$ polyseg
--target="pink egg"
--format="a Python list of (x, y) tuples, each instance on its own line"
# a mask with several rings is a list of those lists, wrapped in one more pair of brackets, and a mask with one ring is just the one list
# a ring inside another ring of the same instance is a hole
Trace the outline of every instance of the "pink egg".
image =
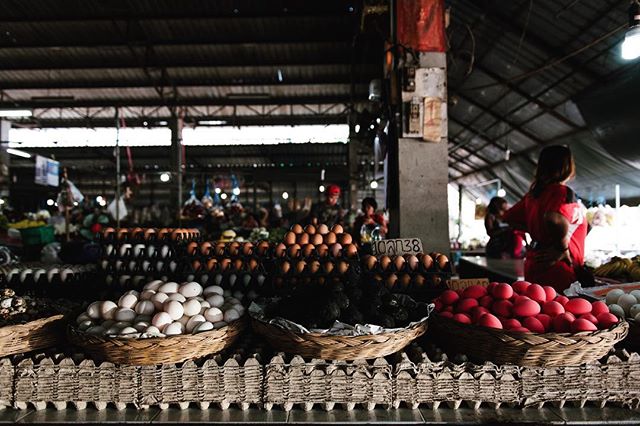
[(507, 318), (511, 317), (513, 313), (512, 308), (513, 310), (513, 305), (510, 301), (506, 300), (499, 300), (494, 302), (490, 310), (496, 315)]
[(596, 331), (597, 329), (596, 325), (589, 321), (583, 318), (579, 318), (577, 319), (571, 323), (571, 331), (573, 332), (592, 331)]
[(579, 317), (579, 319), (585, 319), (591, 322), (595, 325), (598, 326), (599, 324), (597, 317), (590, 313), (588, 314), (584, 314)]
[(575, 316), (568, 312), (559, 315), (554, 318), (552, 322), (553, 328), (555, 332), (562, 333), (567, 333), (571, 331), (571, 323), (575, 320)]
[(509, 330), (509, 331), (525, 333), (530, 333), (530, 330), (524, 327), (519, 327)]
[[(533, 284), (528, 286), (526, 290), (525, 295), (531, 299), (537, 302), (542, 303), (546, 302), (546, 293), (543, 287), (537, 284)], [(535, 330), (529, 327), (528, 328), (535, 332)]]
[(537, 318), (533, 317), (528, 317), (523, 320), (522, 325), (532, 331), (532, 332), (541, 334), (545, 332), (545, 329), (543, 325)]
[(485, 287), (477, 285), (474, 285), (467, 287), (463, 292), (462, 298), (470, 298), (479, 299), (484, 296), (487, 295), (487, 290)]
[(550, 331), (552, 326), (552, 317), (546, 314), (542, 313), (538, 314), (535, 318), (542, 323), (543, 326), (545, 331), (546, 332)]
[(597, 316), (598, 324), (601, 329), (608, 329), (612, 327), (613, 325), (617, 324), (619, 320), (618, 319), (615, 315), (608, 312), (604, 312), (606, 313), (601, 313)]
[(524, 294), (526, 290), (526, 289), (532, 284), (526, 281), (517, 281), (512, 284), (513, 289), (515, 292), (520, 294)]
[(471, 324), (471, 318), (467, 315), (462, 313), (458, 313), (453, 315), (453, 320), (464, 324)]
[(545, 303), (542, 308), (542, 312), (552, 317), (554, 317), (561, 314), (565, 312), (565, 310), (563, 306), (558, 302), (554, 301), (550, 301)]
[(446, 312), (443, 312), (439, 313), (440, 316), (444, 318), (453, 318), (453, 313), (444, 311)]
[(564, 306), (569, 300), (566, 296), (560, 295), (553, 300), (559, 303)]
[(597, 302), (592, 303), (592, 309), (591, 313), (595, 316), (598, 317), (599, 314), (604, 313), (609, 313), (609, 309), (605, 302), (599, 301), (595, 301)]
[(486, 308), (481, 306), (477, 306), (471, 310), (471, 316), (473, 323), (477, 324), (480, 317), (485, 314), (489, 313), (489, 310)]
[(516, 328), (522, 327), (522, 324), (517, 319), (511, 318), (509, 318), (502, 321), (502, 322), (504, 329), (510, 330)]
[(498, 284), (493, 288), (492, 293), (493, 297), (497, 299), (510, 299), (513, 295), (513, 289), (509, 284), (503, 283), (499, 283), (501, 284)]
[(486, 296), (481, 297), (479, 300), (479, 305), (483, 307), (488, 308), (490, 307), (494, 300), (491, 296), (486, 295)]
[(458, 313), (466, 313), (471, 311), (474, 307), (479, 306), (478, 300), (476, 299), (471, 298), (467, 298), (459, 301), (456, 306), (455, 311)]
[(488, 313), (481, 316), (478, 321), (478, 325), (491, 328), (501, 329), (503, 328), (501, 323), (498, 318), (493, 315), (489, 313)]
[(452, 290), (446, 290), (441, 294), (440, 299), (444, 305), (451, 305), (455, 303), (460, 299), (459, 294)]
[(557, 297), (557, 293), (555, 289), (553, 287), (549, 286), (544, 286), (543, 288), (546, 294), (546, 300), (548, 301), (552, 301)]
[(526, 317), (538, 315), (540, 312), (540, 305), (536, 302), (532, 300), (528, 299), (529, 300), (521, 300), (515, 303), (513, 307), (513, 312), (514, 316), (522, 317)]
[(577, 316), (585, 314), (591, 313), (592, 307), (591, 303), (585, 299), (581, 298), (573, 298), (568, 301), (565, 305), (565, 310)]

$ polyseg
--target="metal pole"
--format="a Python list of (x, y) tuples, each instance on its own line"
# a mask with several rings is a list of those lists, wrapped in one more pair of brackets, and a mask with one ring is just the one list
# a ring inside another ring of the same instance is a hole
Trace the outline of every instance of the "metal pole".
[(119, 109), (117, 106), (115, 109), (116, 133), (116, 144), (115, 148), (116, 166), (116, 190), (115, 205), (116, 225), (116, 229), (119, 230), (120, 228), (120, 210), (119, 206), (120, 202), (120, 176), (121, 172), (120, 155), (120, 147), (119, 143), (120, 131), (120, 122)]
[(459, 190), (458, 211), (458, 229), (457, 242), (459, 243), (461, 237), (462, 231), (462, 211), (463, 195), (464, 187), (463, 185), (459, 185), (458, 190)]

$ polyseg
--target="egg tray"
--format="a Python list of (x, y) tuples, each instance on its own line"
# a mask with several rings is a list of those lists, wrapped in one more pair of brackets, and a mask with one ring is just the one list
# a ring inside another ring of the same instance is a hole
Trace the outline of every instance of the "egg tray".
[(132, 235), (128, 233), (123, 236), (118, 238), (116, 234), (109, 234), (107, 237), (102, 234), (96, 234), (96, 240), (99, 244), (120, 243), (160, 243), (164, 242), (181, 243), (194, 241), (198, 242), (202, 240), (202, 235), (197, 231), (197, 235), (183, 236), (182, 235), (175, 239), (171, 239), (171, 231), (163, 236), (162, 238), (158, 237), (157, 230), (147, 238), (144, 237), (144, 229), (142, 236), (139, 232), (138, 235)]
[[(377, 279), (376, 272), (366, 271), (362, 275), (362, 285), (386, 286), (392, 293), (406, 294), (418, 301), (425, 302), (429, 302), (438, 297), (441, 293), (447, 289), (446, 281), (452, 276), (447, 272), (428, 272), (414, 271), (413, 273), (404, 271), (400, 274), (408, 274), (412, 277), (409, 286), (403, 286), (397, 280), (394, 286), (390, 286), (387, 282), (388, 276), (392, 273), (398, 273), (394, 271), (390, 271), (385, 275), (378, 275), (383, 279)], [(425, 279), (424, 285), (417, 285), (414, 281), (416, 275), (422, 275)]]
[(1, 285), (0, 287), (8, 287), (14, 289), (18, 295), (29, 295), (37, 297), (59, 298), (63, 298), (71, 300), (83, 300), (92, 295), (94, 287), (99, 276), (95, 271), (90, 273), (74, 274), (63, 282), (59, 275), (54, 276), (52, 281), (48, 281), (46, 276), (42, 276), (36, 281), (31, 278), (21, 283), (17, 277)]

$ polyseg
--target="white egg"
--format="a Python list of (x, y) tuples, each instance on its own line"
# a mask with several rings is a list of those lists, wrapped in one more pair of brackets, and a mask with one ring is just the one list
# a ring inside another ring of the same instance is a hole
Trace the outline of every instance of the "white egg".
[(223, 275), (219, 274), (218, 274), (214, 277), (214, 281), (216, 285), (216, 286), (220, 286), (222, 282), (223, 278)]
[(240, 304), (234, 304), (232, 307), (232, 309), (236, 310), (239, 314), (241, 316), (244, 314), (245, 310), (244, 306)]
[(130, 294), (126, 294), (122, 296), (121, 296), (118, 302), (118, 307), (123, 308), (133, 309), (138, 301), (138, 298), (134, 295)]
[(108, 260), (103, 260), (100, 264), (100, 266), (102, 270), (106, 270), (109, 264)]
[(184, 325), (179, 322), (174, 322), (168, 325), (167, 325), (165, 329), (164, 328), (164, 333), (168, 336), (184, 334)]
[(241, 316), (238, 312), (238, 311), (232, 308), (230, 309), (229, 309), (224, 312), (224, 316), (223, 318), (225, 322), (230, 323), (239, 319)]
[(640, 313), (638, 313), (634, 318), (635, 321), (639, 323), (640, 323)]
[(125, 244), (121, 244), (119, 252), (121, 257), (123, 257), (126, 255), (127, 251), (127, 250), (131, 248), (131, 244), (127, 244), (129, 243)]
[(169, 264), (169, 268), (171, 272), (175, 272), (175, 271), (177, 267), (177, 262), (173, 261), (172, 260)]
[(210, 308), (211, 306), (211, 305), (208, 301), (204, 300), (206, 301), (201, 301), (200, 304), (202, 308)]
[(105, 283), (108, 287), (109, 286), (113, 283), (114, 279), (115, 278), (111, 275), (107, 275), (105, 279)]
[(249, 301), (253, 301), (257, 299), (258, 298), (258, 294), (253, 290), (250, 290), (247, 294), (247, 298)]
[(147, 257), (151, 257), (155, 254), (156, 250), (154, 246), (148, 246), (146, 250), (147, 252)]
[(109, 335), (118, 335), (123, 328), (119, 327), (118, 327), (114, 325), (106, 330), (104, 334)]
[(228, 289), (225, 289), (223, 293), (223, 295), (225, 298), (229, 298), (232, 297), (232, 291)]
[(100, 305), (100, 316), (105, 319), (113, 319), (115, 313), (118, 308), (116, 304), (114, 302), (110, 301), (103, 301)]
[(613, 289), (606, 294), (606, 303), (609, 305), (616, 304), (619, 298), (624, 294), (625, 294), (623, 290), (617, 289)]
[(135, 319), (134, 318), (134, 323), (141, 322), (146, 322), (150, 323), (152, 316), (153, 315), (137, 315)]
[(65, 282), (73, 277), (73, 272), (71, 269), (67, 268), (59, 272), (61, 273), (60, 274), (61, 280), (63, 282)]
[(213, 330), (213, 325), (210, 321), (207, 321), (199, 323), (194, 327), (193, 332), (193, 334), (196, 334), (202, 332)]
[(146, 332), (150, 325), (148, 322), (144, 322), (140, 321), (142, 322), (136, 322), (134, 325), (134, 327), (139, 333)]
[(119, 282), (121, 287), (127, 287), (131, 277), (129, 276), (131, 275), (122, 275), (121, 277), (120, 275)]
[(179, 284), (175, 282), (168, 282), (161, 285), (158, 289), (158, 291), (163, 292), (169, 294), (173, 293), (177, 293), (179, 289)]
[(228, 281), (231, 287), (232, 285), (232, 288), (235, 284), (237, 277), (237, 275), (235, 274), (230, 274), (228, 277)]
[(172, 293), (171, 295), (170, 293), (167, 300), (171, 300), (181, 302), (179, 303), (183, 303), (187, 300), (186, 299), (182, 294), (178, 293)]
[(181, 318), (184, 314), (184, 309), (182, 303), (174, 300), (167, 300), (163, 306), (163, 311), (169, 314), (173, 321), (176, 321)]
[(145, 331), (146, 334), (153, 335), (157, 335), (161, 334), (161, 332), (156, 326), (150, 325)]
[(165, 327), (173, 322), (172, 317), (166, 312), (158, 312), (152, 319), (152, 325), (158, 328), (159, 331), (163, 331)]
[(104, 328), (107, 329), (114, 325), (117, 322), (113, 320), (105, 320), (107, 321), (103, 321), (100, 325)]
[(105, 334), (105, 329), (101, 326), (93, 326), (86, 330), (87, 333), (93, 335), (101, 335)]
[(133, 249), (134, 256), (137, 257), (141, 255), (144, 251), (146, 247), (144, 244), (136, 244)]
[(146, 284), (143, 289), (145, 290), (149, 290), (158, 291), (159, 288), (163, 283), (164, 285), (163, 281), (159, 280), (155, 280)]
[(635, 304), (629, 308), (629, 317), (635, 318), (640, 312), (640, 304)]
[(127, 327), (123, 329), (121, 329), (119, 334), (121, 335), (125, 335), (139, 333), (139, 332), (140, 331), (135, 328), (131, 327)]
[(262, 286), (266, 278), (265, 275), (259, 275), (257, 278), (258, 285)]
[(629, 294), (633, 295), (638, 301), (639, 304), (640, 302), (640, 290), (634, 290), (629, 293)]
[(117, 327), (121, 329), (132, 326), (133, 325), (132, 322), (128, 321), (120, 321), (116, 322), (111, 326), (116, 327)]
[(140, 295), (140, 300), (150, 300), (156, 293), (157, 295), (156, 291), (152, 290), (144, 290)]
[(169, 296), (165, 293), (159, 292), (152, 296), (150, 300), (153, 304), (156, 310), (158, 311), (162, 310), (162, 308), (163, 304), (167, 301)]
[(232, 304), (240, 304), (241, 302), (238, 298), (234, 297), (228, 297), (225, 301), (225, 303)]
[[(164, 264), (164, 262), (160, 261), (159, 260), (156, 264), (156, 270), (159, 271), (163, 270)], [(163, 277), (161, 277), (162, 281), (165, 282), (166, 282), (166, 279)]]
[(105, 248), (105, 252), (107, 256), (109, 256), (113, 253), (114, 247), (112, 244), (108, 244)]
[(204, 298), (200, 296), (195, 296), (197, 297), (190, 298), (196, 300), (201, 303), (202, 302), (206, 300)]
[(224, 316), (223, 312), (217, 307), (213, 307), (208, 309), (204, 312), (204, 316), (206, 320), (212, 323), (218, 322), (223, 320)]
[(136, 312), (134, 310), (127, 308), (120, 308), (115, 311), (115, 312), (114, 316), (113, 316), (116, 321), (125, 321), (130, 322), (134, 320), (136, 316)]
[(228, 325), (227, 322), (223, 321), (219, 321), (214, 324), (213, 323), (214, 329), (219, 329), (224, 327)]
[(140, 293), (138, 291), (134, 290), (130, 290), (126, 292), (123, 294), (128, 295), (133, 295), (137, 298), (141, 297), (140, 296)]
[(624, 309), (620, 306), (616, 304), (613, 304), (609, 305), (609, 312), (613, 314), (620, 318), (625, 318), (625, 313)]
[(224, 304), (225, 300), (223, 296), (217, 294), (211, 295), (213, 296), (208, 297), (206, 301), (213, 307), (219, 308), (220, 307)]
[(180, 287), (179, 292), (181, 294), (185, 297), (188, 298), (199, 296), (202, 292), (203, 291), (202, 287), (199, 283), (195, 282), (190, 282), (185, 284), (184, 284)]
[(203, 274), (202, 276), (201, 274), (200, 281), (201, 285), (205, 285), (208, 281), (208, 277), (209, 278), (207, 274)]
[(136, 304), (135, 308), (135, 312), (140, 315), (153, 315), (156, 310), (156, 308), (153, 301), (147, 300), (141, 300)]
[(192, 317), (191, 317), (187, 323), (186, 326), (186, 330), (188, 333), (192, 333), (196, 326), (200, 323), (206, 322), (206, 320), (204, 316), (200, 315), (196, 315)]
[(194, 299), (190, 299), (183, 304), (184, 314), (185, 315), (189, 317), (199, 314), (199, 313), (201, 309), (201, 305), (199, 301)]
[(170, 250), (168, 245), (163, 245), (160, 250), (160, 254), (162, 258), (166, 258), (168, 255)]
[(235, 299), (240, 300), (244, 297), (244, 294), (242, 292), (238, 291), (235, 291), (233, 295)]
[(76, 322), (78, 324), (91, 319), (89, 316), (86, 312), (83, 312), (77, 317)]
[(189, 276), (188, 274), (186, 280), (189, 282), (193, 281), (195, 277), (193, 274), (189, 274)]
[(631, 307), (632, 306), (638, 303), (636, 297), (630, 294), (624, 294), (622, 295), (621, 295), (617, 302), (617, 304), (623, 308), (626, 314), (627, 313), (628, 314)]
[(82, 331), (85, 331), (92, 327), (94, 325), (92, 321), (90, 320), (86, 320), (81, 322), (78, 324), (78, 329)]

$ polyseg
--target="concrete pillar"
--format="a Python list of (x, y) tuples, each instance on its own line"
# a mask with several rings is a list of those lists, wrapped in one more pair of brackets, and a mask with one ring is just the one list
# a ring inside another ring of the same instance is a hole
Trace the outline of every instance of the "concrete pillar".
[(9, 173), (10, 161), (10, 157), (7, 151), (9, 139), (9, 130), (12, 124), (8, 121), (0, 120), (0, 198), (7, 198), (9, 195), (10, 177)]
[[(170, 210), (176, 209), (176, 218), (180, 218), (180, 214), (184, 200), (183, 197), (183, 173), (184, 169), (183, 158), (182, 140), (183, 118), (181, 114), (177, 114), (169, 120), (169, 125), (171, 132), (171, 167), (172, 179), (175, 179), (170, 183), (172, 184)], [(173, 204), (173, 209), (171, 206)]]

